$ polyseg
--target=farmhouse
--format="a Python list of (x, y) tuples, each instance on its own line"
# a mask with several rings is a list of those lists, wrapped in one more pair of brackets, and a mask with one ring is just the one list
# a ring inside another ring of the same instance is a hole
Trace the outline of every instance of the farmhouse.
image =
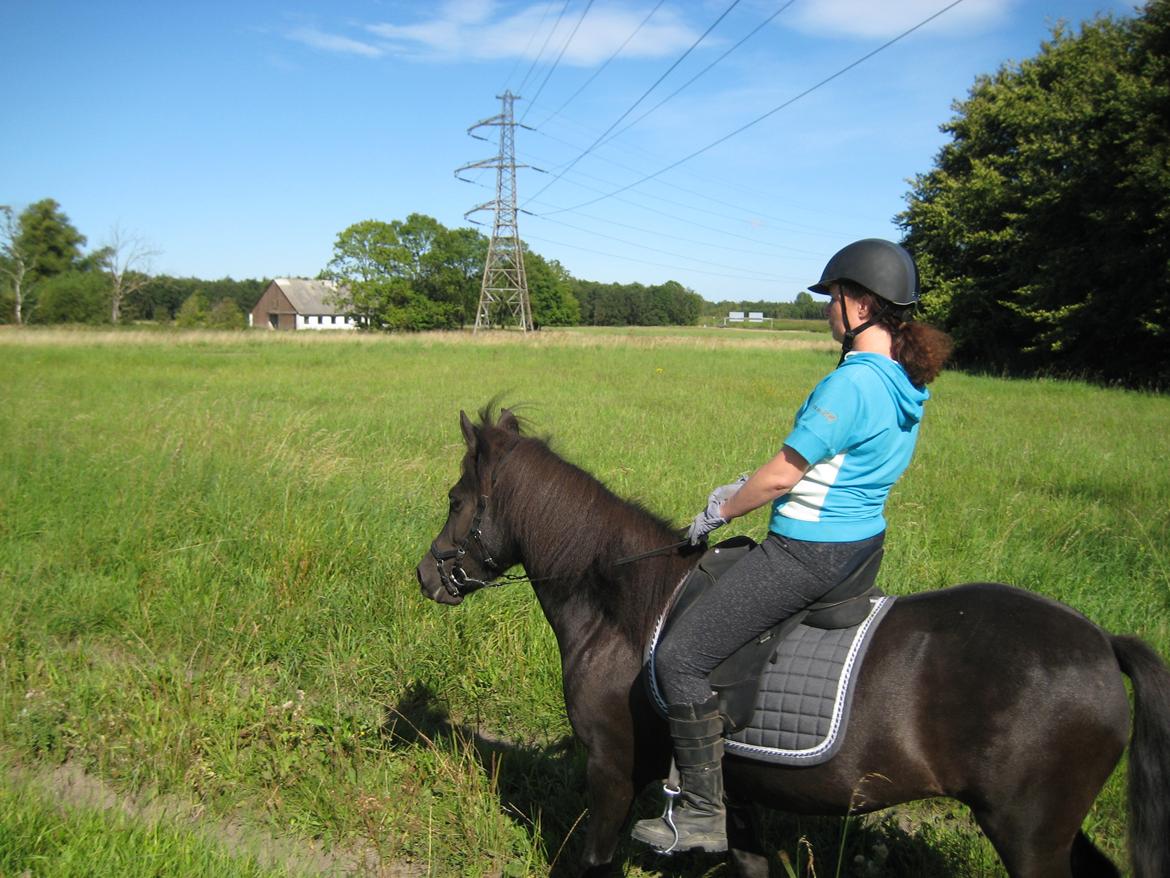
[(336, 285), (331, 281), (294, 278), (277, 278), (270, 283), (249, 315), (249, 326), (266, 326), (271, 329), (288, 330), (355, 329), (357, 322), (345, 315), (335, 300), (337, 291)]

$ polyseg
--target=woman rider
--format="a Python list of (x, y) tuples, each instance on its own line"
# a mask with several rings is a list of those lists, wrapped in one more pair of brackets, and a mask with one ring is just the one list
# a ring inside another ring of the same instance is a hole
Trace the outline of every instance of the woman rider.
[(842, 344), (842, 360), (814, 389), (800, 409), (779, 453), (748, 477), (716, 489), (689, 529), (694, 545), (714, 529), (765, 504), (771, 504), (769, 536), (722, 577), (671, 629), (656, 651), (659, 682), (666, 699), (681, 788), (662, 817), (638, 821), (632, 836), (662, 852), (691, 849), (722, 851), (727, 849), (721, 765), (724, 727), (708, 675), (741, 645), (818, 600), (884, 542), (883, 509), (888, 492), (910, 462), (928, 390), (950, 353), (950, 338), (935, 328), (910, 321), (919, 296), (917, 268), (908, 252), (889, 240), (865, 239), (848, 245), (831, 258), (813, 292), (830, 296), (826, 311), (833, 337)]

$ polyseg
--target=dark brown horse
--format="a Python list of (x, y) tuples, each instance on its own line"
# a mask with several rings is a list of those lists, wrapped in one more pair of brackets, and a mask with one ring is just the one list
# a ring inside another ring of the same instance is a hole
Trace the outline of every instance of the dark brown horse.
[[(1128, 769), (1130, 849), (1136, 878), (1168, 878), (1170, 869), (1170, 672), (1153, 650), (1134, 638), (1113, 636), (1062, 604), (1002, 585), (981, 583), (899, 598), (877, 630), (859, 678), (848, 731), (838, 754), (819, 766), (786, 767), (725, 757), (728, 798), (802, 814), (840, 815), (865, 813), (915, 799), (948, 795), (968, 805), (1012, 876), (1034, 878), (1117, 875), (1116, 869), (1081, 831), (1081, 823), (1126, 746), (1132, 724), (1122, 674), (1132, 679), (1136, 705)], [(477, 588), (496, 583), (513, 564), (523, 565), (560, 646), (567, 712), (575, 733), (586, 748), (590, 818), (581, 866), (585, 874), (602, 874), (611, 866), (636, 793), (668, 770), (671, 743), (644, 690), (643, 661), (648, 635), (677, 583), (698, 558), (687, 550), (615, 566), (615, 561), (673, 542), (677, 535), (663, 522), (610, 492), (590, 475), (557, 457), (540, 439), (522, 436), (516, 418), (505, 409), (496, 423), (486, 409), (478, 425), (460, 414), (467, 449), (446, 522), (416, 571), (423, 593), (439, 603), (456, 605)], [(733, 808), (729, 825), (731, 857), (740, 875), (766, 876), (769, 865), (746, 820)]]

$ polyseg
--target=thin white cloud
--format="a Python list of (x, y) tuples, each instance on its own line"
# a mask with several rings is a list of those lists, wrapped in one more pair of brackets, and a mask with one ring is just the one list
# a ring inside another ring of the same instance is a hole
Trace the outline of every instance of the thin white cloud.
[(287, 33), (289, 39), (320, 50), (371, 57), (379, 57), (385, 53), (381, 48), (370, 43), (357, 40), (347, 37), (325, 33), (314, 28), (303, 27)]
[[(787, 24), (804, 32), (824, 36), (841, 36), (865, 38), (886, 38), (895, 36), (947, 6), (947, 0), (900, 0), (896, 3), (875, 2), (871, 0), (819, 0), (814, 3), (793, 5)], [(1016, 0), (966, 0), (929, 24), (926, 28), (951, 33), (983, 29), (1005, 19)]]
[[(388, 52), (437, 59), (491, 60), (513, 58), (531, 60), (540, 53), (563, 5), (558, 2), (531, 5), (517, 12), (497, 17), (498, 6), (491, 0), (453, 0), (440, 6), (435, 17), (410, 24), (382, 23), (367, 26), (370, 33), (385, 41)], [(640, 24), (649, 8), (595, 4), (587, 14), (564, 53), (562, 63), (579, 66), (591, 66), (610, 56)], [(694, 41), (696, 34), (671, 11), (661, 8), (625, 48), (624, 54), (631, 57), (660, 57), (674, 53)], [(577, 13), (562, 17), (547, 42), (546, 56), (551, 60), (564, 44), (577, 21)]]

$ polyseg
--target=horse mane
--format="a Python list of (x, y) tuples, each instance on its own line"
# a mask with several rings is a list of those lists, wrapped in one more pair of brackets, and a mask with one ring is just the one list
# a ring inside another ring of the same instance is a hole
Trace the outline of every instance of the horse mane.
[(677, 530), (636, 501), (618, 497), (596, 477), (559, 456), (545, 439), (516, 433), (493, 424), (488, 410), (481, 412), (480, 435), (499, 451), (493, 496), (498, 514), (506, 518), (512, 537), (524, 545), (526, 569), (544, 592), (562, 592), (561, 600), (584, 600), (626, 634), (630, 641), (640, 646), (685, 568), (691, 565), (697, 550), (685, 549), (614, 567), (614, 561), (679, 541)]

